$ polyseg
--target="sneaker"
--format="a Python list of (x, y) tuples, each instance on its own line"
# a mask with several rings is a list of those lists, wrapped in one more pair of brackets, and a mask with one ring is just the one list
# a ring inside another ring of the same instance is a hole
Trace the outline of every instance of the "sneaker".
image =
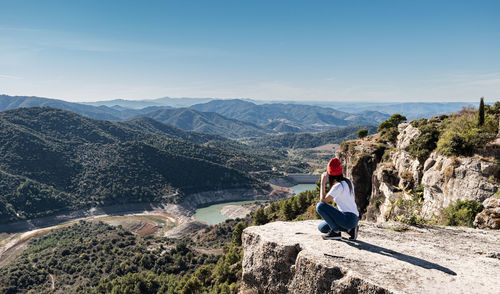
[(321, 237), (325, 240), (337, 240), (341, 239), (341, 234), (340, 232), (330, 231), (329, 232)]
[(349, 236), (349, 240), (356, 240), (357, 238), (359, 226), (357, 226), (351, 229), (346, 233), (348, 233), (350, 237)]

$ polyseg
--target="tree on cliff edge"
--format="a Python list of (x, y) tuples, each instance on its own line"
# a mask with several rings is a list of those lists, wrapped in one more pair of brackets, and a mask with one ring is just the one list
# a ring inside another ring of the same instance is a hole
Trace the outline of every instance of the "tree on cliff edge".
[(366, 137), (368, 134), (368, 130), (366, 129), (360, 129), (357, 133), (357, 137), (361, 139)]
[(484, 126), (485, 114), (484, 97), (481, 97), (480, 100), (480, 104), (478, 114), (478, 126)]

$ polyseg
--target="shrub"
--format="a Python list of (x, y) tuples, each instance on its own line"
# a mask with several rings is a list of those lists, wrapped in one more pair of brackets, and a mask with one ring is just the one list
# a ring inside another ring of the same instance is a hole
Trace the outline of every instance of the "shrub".
[(408, 191), (402, 188), (401, 188), (410, 198), (399, 198), (395, 201), (392, 202), (392, 209), (395, 209), (396, 214), (391, 217), (391, 219), (399, 222), (411, 225), (422, 225), (427, 222), (422, 214), (423, 198), (423, 192), (419, 189), (412, 191)]
[(437, 147), (437, 143), (439, 139), (440, 132), (436, 125), (431, 123), (423, 123), (419, 125), (420, 134), (413, 142), (409, 148), (409, 152), (412, 156), (416, 158), (422, 163), (428, 158), (430, 153)]
[(380, 135), (378, 140), (379, 142), (388, 143), (395, 143), (398, 135), (399, 133), (398, 129), (395, 127), (387, 129), (385, 129), (379, 133), (381, 134)]
[(389, 142), (394, 143), (396, 140), (399, 133), (397, 128), (400, 123), (406, 121), (406, 117), (399, 114), (393, 114), (389, 119), (383, 122), (379, 125), (377, 130), (380, 133), (378, 141), (381, 142)]
[(384, 130), (384, 129), (397, 128), (397, 127), (400, 123), (405, 121), (407, 120), (406, 117), (399, 114), (393, 114), (388, 120), (384, 121), (379, 125), (377, 130), (380, 132)]
[(363, 138), (367, 136), (368, 134), (368, 130), (366, 129), (360, 129), (357, 133), (357, 137), (359, 138)]
[(444, 210), (443, 215), (445, 219), (445, 225), (458, 226), (465, 226), (472, 227), (475, 217), (478, 213), (482, 211), (483, 207), (481, 203), (471, 200), (459, 200), (452, 203)]

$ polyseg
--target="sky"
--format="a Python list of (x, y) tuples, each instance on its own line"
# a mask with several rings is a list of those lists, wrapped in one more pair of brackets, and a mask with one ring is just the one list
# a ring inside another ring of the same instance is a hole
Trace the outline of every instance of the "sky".
[(423, 1), (344, 1), (215, 0), (185, 1), (107, 1), (0, 0), (0, 94), (48, 97), (77, 102), (117, 99), (146, 99), (168, 97), (250, 98), (260, 100), (332, 101), (418, 101), (422, 102), (475, 101), (483, 95), (486, 101), (500, 101), (500, 1)]

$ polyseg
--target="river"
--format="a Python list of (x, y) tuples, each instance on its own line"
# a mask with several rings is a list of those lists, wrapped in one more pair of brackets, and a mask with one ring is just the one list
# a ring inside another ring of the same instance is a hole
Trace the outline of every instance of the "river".
[[(220, 213), (222, 207), (229, 205), (241, 205), (258, 202), (260, 202), (256, 200), (248, 200), (246, 201), (228, 202), (211, 205), (206, 207), (197, 209), (195, 214), (195, 218), (200, 221), (204, 222), (210, 225), (218, 224), (225, 221), (228, 218)], [(290, 187), (296, 194), (300, 193), (307, 190), (313, 190), (316, 188), (316, 184), (300, 184)]]

